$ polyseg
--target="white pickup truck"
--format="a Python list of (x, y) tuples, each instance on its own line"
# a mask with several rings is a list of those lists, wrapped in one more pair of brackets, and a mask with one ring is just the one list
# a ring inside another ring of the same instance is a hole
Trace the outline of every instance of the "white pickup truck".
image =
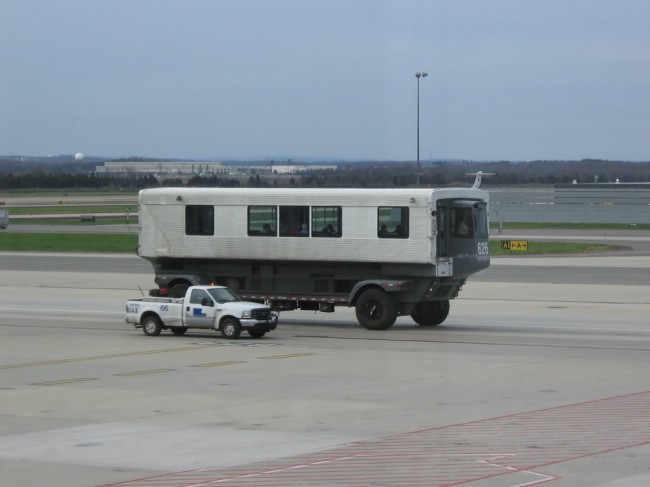
[(259, 303), (244, 301), (226, 286), (191, 286), (183, 298), (147, 297), (129, 300), (126, 304), (126, 322), (142, 328), (147, 336), (158, 336), (163, 329), (170, 329), (175, 335), (182, 335), (190, 328), (214, 329), (221, 332), (224, 337), (236, 340), (244, 329), (253, 337), (263, 337), (267, 332), (276, 329), (278, 315), (267, 306)]
[(6, 229), (9, 223), (9, 214), (8, 210), (0, 209), (0, 229)]

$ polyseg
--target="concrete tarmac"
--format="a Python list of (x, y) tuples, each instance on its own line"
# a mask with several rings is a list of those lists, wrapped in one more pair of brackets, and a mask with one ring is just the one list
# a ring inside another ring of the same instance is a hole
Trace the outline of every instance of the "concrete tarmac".
[[(403, 316), (388, 332), (370, 332), (359, 327), (350, 308), (330, 314), (283, 312), (279, 328), (262, 339), (224, 340), (217, 332), (189, 332), (180, 338), (167, 332), (151, 338), (123, 323), (124, 301), (151, 287), (151, 274), (139, 271), (107, 272), (17, 270), (0, 264), (0, 484), (15, 486), (226, 486), (348, 485), (365, 486), (467, 485), (473, 487), (510, 487), (541, 484), (566, 487), (637, 487), (650, 485), (650, 319), (650, 295), (645, 281), (609, 284), (607, 277), (650, 268), (650, 256), (596, 257), (493, 259), (494, 278), (469, 280), (443, 326), (422, 328)], [(602, 269), (599, 279), (534, 282), (529, 275), (550, 265), (554, 269)], [(114, 266), (128, 269), (130, 260), (114, 256)]]

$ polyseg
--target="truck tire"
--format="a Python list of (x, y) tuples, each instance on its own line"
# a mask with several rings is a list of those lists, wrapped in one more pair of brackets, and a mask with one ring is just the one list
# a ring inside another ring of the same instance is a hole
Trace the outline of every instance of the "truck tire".
[(417, 305), (411, 314), (412, 319), (418, 324), (422, 326), (437, 326), (445, 321), (450, 311), (450, 304), (448, 300), (443, 301), (425, 302), (418, 303)]
[(142, 326), (144, 334), (148, 336), (156, 336), (160, 335), (162, 328), (162, 324), (159, 318), (155, 315), (147, 315), (142, 321)]
[(385, 330), (393, 326), (398, 315), (397, 307), (393, 299), (386, 293), (379, 289), (370, 289), (363, 292), (356, 302), (356, 317), (360, 324), (367, 329), (372, 330)]
[(187, 328), (185, 327), (180, 327), (174, 326), (176, 327), (170, 327), (171, 330), (173, 334), (179, 336), (183, 335), (187, 332)]
[(221, 331), (223, 336), (228, 339), (238, 339), (241, 332), (241, 326), (239, 322), (234, 318), (225, 318), (221, 325)]
[(169, 288), (168, 295), (171, 298), (181, 298), (185, 297), (186, 292), (189, 287), (189, 283), (178, 283)]

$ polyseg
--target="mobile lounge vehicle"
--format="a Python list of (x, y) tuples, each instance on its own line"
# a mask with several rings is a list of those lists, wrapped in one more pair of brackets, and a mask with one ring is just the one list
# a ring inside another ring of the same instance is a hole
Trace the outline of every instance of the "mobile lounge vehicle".
[(488, 237), (488, 193), (479, 189), (480, 175), (472, 188), (408, 189), (277, 189), (255, 188), (161, 188), (142, 190), (139, 195), (140, 210), (139, 255), (153, 263), (157, 288), (152, 294), (182, 297), (190, 285), (216, 283), (230, 287), (245, 299), (267, 303), (275, 310), (317, 310), (330, 313), (338, 306), (355, 306), (357, 320), (367, 329), (389, 329), (399, 315), (410, 315), (419, 325), (436, 326), (445, 320), (450, 309), (449, 301), (456, 297), (469, 276), (489, 266)]

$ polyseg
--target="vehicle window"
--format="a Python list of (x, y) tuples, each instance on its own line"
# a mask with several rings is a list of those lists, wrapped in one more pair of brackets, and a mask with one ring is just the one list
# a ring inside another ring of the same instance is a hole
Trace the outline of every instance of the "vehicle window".
[(201, 289), (193, 289), (190, 296), (190, 304), (198, 304), (200, 305), (204, 299), (209, 298), (209, 296), (207, 292)]
[(315, 206), (311, 209), (312, 233), (312, 237), (341, 237), (342, 233), (342, 208), (337, 206), (333, 207)]
[(472, 213), (474, 208), (470, 207), (452, 207), (450, 213), (450, 222), (451, 238), (473, 238), (474, 234), (474, 223)]
[(274, 206), (248, 206), (248, 236), (277, 236), (277, 208)]
[(409, 209), (406, 207), (379, 207), (377, 215), (378, 215), (377, 224), (379, 238), (409, 238)]
[(477, 204), (474, 210), (475, 220), (474, 218), (475, 228), (475, 233), (477, 238), (482, 239), (488, 239), (488, 219), (486, 205), (484, 204)]
[(280, 206), (280, 237), (295, 236), (305, 237), (309, 236), (310, 231), (309, 224), (309, 206)]
[(227, 288), (211, 288), (209, 291), (210, 295), (218, 302), (221, 303), (226, 302), (241, 301), (241, 298), (231, 290)]
[(185, 231), (186, 235), (214, 235), (214, 207), (210, 205), (187, 205), (185, 208)]

